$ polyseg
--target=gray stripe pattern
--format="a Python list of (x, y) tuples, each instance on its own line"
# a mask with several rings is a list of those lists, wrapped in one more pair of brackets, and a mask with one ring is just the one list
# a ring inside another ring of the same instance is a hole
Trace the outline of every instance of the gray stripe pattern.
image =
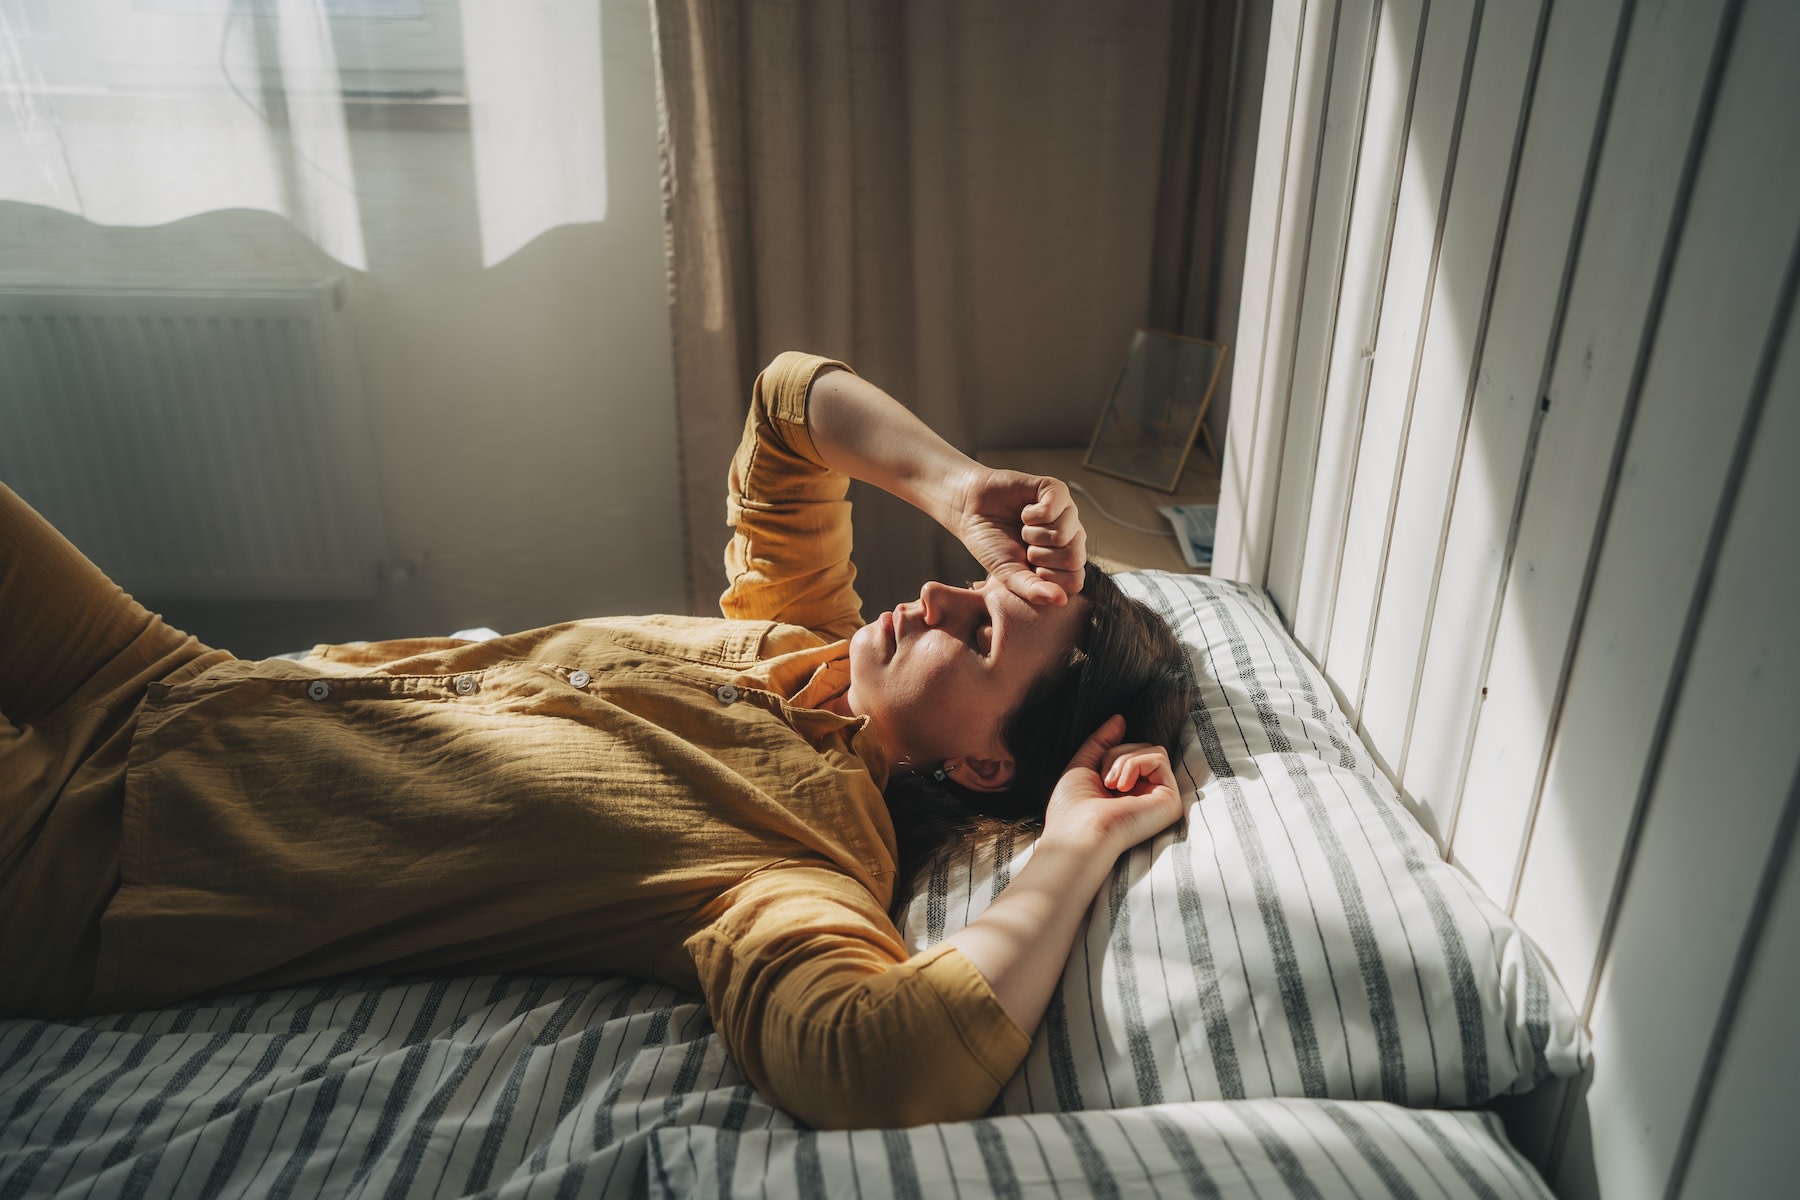
[(208, 999), (175, 1010), (68, 1022), (0, 1021), (0, 1195), (90, 1200), (121, 1195), (147, 1199), (278, 1195), (622, 1197), (644, 1193), (647, 1142), (655, 1129), (698, 1124), (741, 1130), (795, 1129), (795, 1121), (756, 1098), (727, 1059), (695, 997), (637, 980), (489, 976), (472, 979), (409, 982), (340, 981), (318, 988)]
[[(1488, 1113), (1412, 1112), (1387, 1104), (1272, 1100), (1175, 1103), (1105, 1112), (1017, 1116), (894, 1131), (863, 1131), (826, 1136), (778, 1129), (730, 1136), (705, 1127), (665, 1128), (653, 1134), (649, 1175), (653, 1200), (699, 1200), (822, 1194), (838, 1200), (886, 1200), (903, 1196), (959, 1196), (963, 1200), (1004, 1200), (1015, 1197), (1195, 1196), (1218, 1200), (1316, 1200), (1323, 1197), (1441, 1197), (1458, 1200), (1540, 1195), (1542, 1185), (1530, 1167), (1494, 1144), (1498, 1136)], [(724, 1185), (712, 1162), (728, 1142), (739, 1160), (760, 1163), (756, 1173), (740, 1171)], [(868, 1164), (894, 1160), (896, 1143), (909, 1146), (906, 1175), (872, 1172)]]

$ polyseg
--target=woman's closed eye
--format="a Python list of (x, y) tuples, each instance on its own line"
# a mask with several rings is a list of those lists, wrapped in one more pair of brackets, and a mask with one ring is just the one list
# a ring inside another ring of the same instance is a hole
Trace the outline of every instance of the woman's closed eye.
[(970, 643), (973, 649), (985, 657), (991, 654), (993, 638), (993, 628), (991, 618), (984, 618), (975, 625), (970, 634)]

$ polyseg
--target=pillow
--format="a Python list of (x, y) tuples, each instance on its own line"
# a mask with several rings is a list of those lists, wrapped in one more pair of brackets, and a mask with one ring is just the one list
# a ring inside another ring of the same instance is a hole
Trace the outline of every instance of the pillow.
[(1506, 1142), (1492, 1113), (1414, 1111), (1382, 1103), (1346, 1104), (1329, 1101), (1261, 1100), (1231, 1103), (1197, 1102), (1078, 1114), (1018, 1116), (896, 1130), (820, 1133), (804, 1130), (767, 1130), (745, 1133), (698, 1127), (657, 1130), (650, 1141), (649, 1193), (656, 1198), (807, 1196), (866, 1200), (955, 1196), (963, 1200), (1024, 1197), (1186, 1195), (1219, 1200), (1338, 1197), (1482, 1198), (1551, 1196), (1538, 1175)]
[[(1526, 935), (1438, 852), (1369, 755), (1261, 589), (1199, 576), (1146, 572), (1118, 576), (1121, 588), (1161, 613), (1179, 633), (1197, 695), (1177, 770), (1191, 796), (1184, 821), (1123, 857), (1093, 908), (1025, 1064), (1002, 1092), (996, 1113), (1050, 1112), (1245, 1097), (1323, 1097), (1435, 1107), (1470, 1106), (1584, 1069), (1588, 1043), (1576, 1013)], [(937, 867), (902, 912), (901, 933), (917, 951), (979, 915), (1030, 854), (1029, 837), (964, 850)]]

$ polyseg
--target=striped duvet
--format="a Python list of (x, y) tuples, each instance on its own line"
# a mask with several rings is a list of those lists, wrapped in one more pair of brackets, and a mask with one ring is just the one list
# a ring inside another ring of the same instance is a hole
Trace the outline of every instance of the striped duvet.
[[(1436, 854), (1366, 756), (1259, 592), (1193, 577), (1139, 575), (1121, 581), (1177, 621), (1202, 690), (1183, 766), (1196, 791), (1183, 826), (1126, 857), (1097, 904), (1029, 1059), (987, 1120), (913, 1130), (815, 1135), (759, 1100), (724, 1054), (697, 999), (638, 981), (503, 976), (426, 981), (353, 980), (72, 1022), (0, 1021), (0, 1200), (30, 1197), (821, 1195), (866, 1197), (1094, 1195), (1533, 1197), (1545, 1194), (1484, 1113), (1419, 1113), (1363, 1099), (1452, 1107), (1578, 1068), (1586, 1049), (1571, 1010), (1524, 937)], [(908, 910), (904, 931), (923, 946), (978, 913), (1031, 850), (1022, 840), (989, 847), (938, 870)]]
[(724, 1054), (703, 1009), (689, 996), (638, 981), (491, 977), (409, 982), (366, 980), (202, 1002), (153, 1013), (61, 1023), (14, 1021), (0, 1025), (0, 1196), (138, 1200), (231, 1197), (677, 1197), (700, 1196), (931, 1198), (1126, 1196), (1297, 1197), (1346, 1196), (1536, 1200), (1549, 1195), (1485, 1113), (1416, 1112), (1389, 1105), (1290, 1100), (1183, 1104), (1075, 1114), (1011, 1116), (907, 1130), (814, 1134), (757, 1098)]

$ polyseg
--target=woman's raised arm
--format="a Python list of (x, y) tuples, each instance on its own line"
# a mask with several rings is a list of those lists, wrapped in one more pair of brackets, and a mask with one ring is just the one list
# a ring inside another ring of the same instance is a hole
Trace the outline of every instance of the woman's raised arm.
[(808, 427), (818, 452), (833, 469), (882, 488), (925, 512), (960, 539), (984, 569), (1029, 602), (1061, 604), (1082, 586), (1086, 536), (1067, 486), (1060, 480), (985, 467), (950, 445), (910, 411), (878, 387), (848, 371), (830, 370), (814, 378), (808, 405)]

